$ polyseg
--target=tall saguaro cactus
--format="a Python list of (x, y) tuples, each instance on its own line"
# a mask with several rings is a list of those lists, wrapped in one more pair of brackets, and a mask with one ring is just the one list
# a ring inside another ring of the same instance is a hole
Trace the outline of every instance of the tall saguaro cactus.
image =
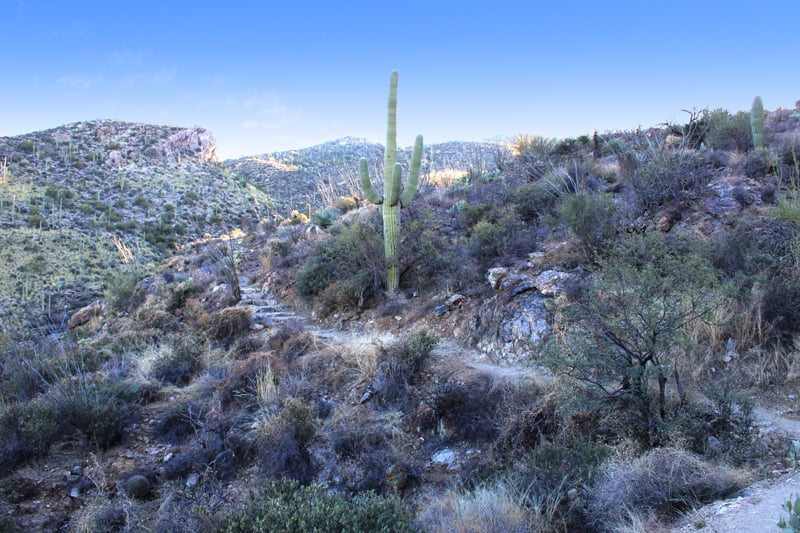
[(397, 290), (399, 282), (398, 260), (397, 253), (400, 229), (400, 209), (409, 205), (417, 191), (422, 152), (423, 139), (421, 135), (417, 135), (412, 155), (407, 184), (402, 190), (402, 167), (397, 161), (396, 124), (397, 93), (398, 73), (394, 70), (391, 75), (388, 104), (387, 136), (384, 160), (384, 192), (382, 196), (375, 192), (370, 180), (367, 159), (361, 158), (359, 166), (359, 172), (361, 185), (368, 200), (375, 204), (382, 205), (385, 256), (387, 264), (387, 290), (391, 293)]
[(754, 148), (758, 149), (763, 148), (764, 134), (764, 109), (762, 100), (760, 96), (756, 96), (751, 107), (751, 129)]

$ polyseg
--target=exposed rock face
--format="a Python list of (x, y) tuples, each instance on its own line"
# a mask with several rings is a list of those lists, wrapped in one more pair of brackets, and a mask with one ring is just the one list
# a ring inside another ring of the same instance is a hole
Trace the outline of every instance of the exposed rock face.
[(546, 270), (538, 274), (520, 271), (510, 268), (498, 267), (488, 270), (486, 278), (489, 284), (497, 292), (478, 309), (469, 326), (470, 334), (473, 343), (499, 361), (512, 363), (535, 355), (542, 346), (551, 331), (549, 312), (546, 303), (548, 299), (557, 296), (563, 292), (567, 283), (580, 278), (580, 273)]
[(98, 300), (87, 306), (80, 309), (73, 314), (68, 321), (67, 327), (70, 331), (86, 324), (96, 317), (101, 316), (104, 310), (104, 305), (102, 301)]
[(216, 150), (216, 141), (212, 133), (205, 129), (200, 127), (179, 130), (165, 138), (159, 139), (154, 146), (164, 158), (176, 160), (180, 157), (188, 157), (199, 162), (214, 162), (218, 161)]

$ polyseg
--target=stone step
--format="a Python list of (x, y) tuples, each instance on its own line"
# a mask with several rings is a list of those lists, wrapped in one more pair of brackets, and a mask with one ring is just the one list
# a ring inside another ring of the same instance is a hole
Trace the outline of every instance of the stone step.
[(304, 321), (306, 318), (292, 313), (259, 313), (252, 316), (253, 322), (265, 325), (272, 325), (292, 321)]

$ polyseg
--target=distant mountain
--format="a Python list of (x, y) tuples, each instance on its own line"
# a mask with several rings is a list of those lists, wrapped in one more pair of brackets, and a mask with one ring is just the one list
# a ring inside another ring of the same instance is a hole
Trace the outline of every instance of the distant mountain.
[[(358, 162), (363, 156), (369, 160), (372, 179), (377, 181), (383, 172), (383, 145), (352, 137), (346, 137), (307, 148), (269, 153), (224, 161), (224, 165), (233, 173), (260, 187), (273, 197), (280, 212), (287, 213), (294, 209), (303, 211), (310, 205), (315, 208), (330, 202), (332, 196), (360, 196), (358, 181)], [(453, 142), (425, 145), (421, 172), (423, 176), (435, 176), (440, 173), (453, 173), (459, 175), (493, 169), (497, 164), (496, 160), (504, 149), (497, 142)], [(411, 156), (411, 148), (398, 149), (398, 159), (407, 164)]]

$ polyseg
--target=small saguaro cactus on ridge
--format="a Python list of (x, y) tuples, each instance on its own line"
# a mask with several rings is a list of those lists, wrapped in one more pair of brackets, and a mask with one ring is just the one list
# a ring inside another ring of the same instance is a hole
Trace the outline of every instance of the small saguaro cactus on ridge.
[(417, 136), (413, 150), (407, 183), (401, 194), (402, 178), (402, 167), (397, 161), (396, 124), (397, 93), (398, 73), (394, 70), (391, 75), (388, 105), (387, 137), (384, 160), (384, 192), (382, 196), (375, 192), (370, 180), (367, 159), (361, 158), (359, 166), (360, 182), (368, 201), (382, 206), (385, 256), (387, 264), (387, 289), (391, 294), (397, 290), (399, 283), (398, 261), (397, 252), (400, 228), (400, 209), (409, 205), (417, 191), (422, 152), (423, 139), (421, 135)]
[(762, 100), (760, 96), (756, 96), (751, 107), (751, 129), (754, 148), (759, 149), (763, 148), (764, 144), (764, 109)]

